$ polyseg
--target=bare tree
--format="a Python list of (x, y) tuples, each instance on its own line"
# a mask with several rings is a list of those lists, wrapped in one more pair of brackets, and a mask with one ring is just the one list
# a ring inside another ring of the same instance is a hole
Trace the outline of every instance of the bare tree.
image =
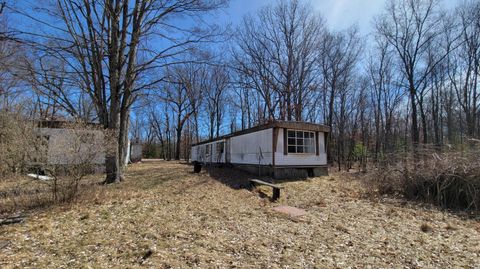
[[(24, 77), (20, 73), (20, 66), (24, 63), (28, 61), (27, 54), (25, 47), (14, 39), (9, 36), (10, 28), (8, 22), (8, 18), (5, 14), (0, 17), (0, 110), (13, 111), (15, 106), (25, 91), (22, 87)], [(0, 3), (0, 10), (6, 6), (5, 2)]]
[(51, 118), (55, 117), (54, 112), (60, 111), (73, 118), (87, 122), (92, 122), (98, 119), (95, 112), (95, 107), (87, 93), (81, 89), (78, 88), (79, 82), (75, 77), (67, 77), (62, 74), (68, 73), (68, 68), (64, 62), (51, 57), (40, 57), (33, 61), (29, 61), (24, 64), (23, 76), (25, 81), (32, 87), (32, 89), (38, 97), (39, 105), (44, 107), (44, 111), (52, 108), (52, 113), (40, 113), (40, 117), (47, 118)]
[(396, 81), (396, 76), (394, 76), (395, 64), (391, 50), (386, 40), (382, 38), (378, 38), (375, 47), (371, 53), (368, 65), (368, 72), (371, 83), (371, 105), (374, 113), (375, 135), (375, 159), (377, 162), (379, 153), (383, 151), (392, 151), (393, 133), (393, 128), (395, 117), (395, 112), (401, 104), (403, 92), (399, 90)]
[[(335, 135), (337, 140), (337, 160), (340, 164), (344, 158), (344, 133), (347, 121), (347, 97), (351, 96), (350, 90), (355, 78), (355, 68), (358, 62), (362, 48), (362, 42), (356, 27), (348, 29), (346, 33), (329, 33), (325, 34), (319, 47), (320, 55), (318, 61), (323, 79), (319, 97), (322, 101), (323, 115), (327, 125), (333, 130), (338, 129), (338, 133), (333, 134), (328, 137), (329, 144), (333, 145), (333, 135)], [(327, 147), (327, 155), (333, 158), (332, 147)]]
[[(129, 111), (139, 93), (152, 89), (155, 84), (164, 79), (161, 75), (148, 80), (144, 75), (153, 69), (159, 69), (178, 61), (177, 56), (186, 52), (195, 44), (206, 41), (212, 37), (212, 31), (183, 29), (170, 23), (180, 15), (192, 16), (212, 10), (224, 5), (227, 1), (215, 0), (196, 1), (184, 0), (140, 0), (136, 1), (122, 0), (84, 1), (80, 0), (59, 0), (54, 2), (46, 15), (63, 22), (62, 26), (52, 25), (47, 21), (42, 21), (23, 10), (15, 10), (18, 14), (37, 22), (51, 30), (49, 36), (21, 29), (22, 37), (41, 52), (66, 63), (68, 70), (64, 75), (72, 75), (79, 78), (78, 88), (87, 93), (94, 104), (98, 119), (105, 129), (117, 138), (117, 149), (106, 157), (107, 167), (106, 183), (118, 182), (123, 179), (122, 160), (125, 156)], [(162, 46), (151, 47), (147, 45), (158, 42), (145, 42), (149, 40), (161, 40)], [(178, 34), (172, 35), (172, 30)]]
[(376, 34), (383, 37), (394, 49), (401, 66), (400, 70), (405, 78), (406, 83), (405, 88), (409, 94), (411, 110), (411, 137), (414, 144), (418, 144), (420, 140), (420, 130), (418, 122), (418, 115), (419, 105), (422, 114), (423, 124), (423, 142), (428, 142), (426, 123), (423, 107), (423, 96), (422, 92), (426, 87), (428, 76), (432, 71), (448, 54), (450, 50), (443, 54), (437, 56), (433, 59), (428, 59), (427, 55), (429, 47), (437, 41), (442, 32), (442, 17), (439, 9), (437, 0), (390, 0), (386, 7), (385, 13), (375, 19), (375, 24)]
[(260, 94), (265, 105), (269, 120), (277, 119), (288, 120), (303, 120), (303, 109), (304, 101), (316, 89), (315, 62), (318, 52), (316, 48), (324, 31), (322, 18), (313, 12), (311, 6), (296, 1), (279, 1), (275, 6), (262, 8), (255, 17), (251, 16), (245, 17), (237, 38), (238, 48), (234, 54), (238, 71), (242, 73), (249, 88), (254, 89)]
[(173, 109), (176, 123), (175, 130), (176, 134), (175, 147), (175, 159), (180, 160), (182, 134), (184, 126), (193, 114), (197, 111), (200, 106), (202, 98), (202, 88), (200, 84), (202, 79), (203, 69), (195, 64), (186, 64), (184, 65), (175, 67), (168, 71), (169, 75), (168, 82), (164, 83), (165, 91), (164, 95), (160, 96), (161, 99), (167, 102), (169, 106)]
[[(368, 55), (363, 55), (364, 39), (355, 26), (339, 31), (330, 31), (324, 27), (323, 18), (301, 0), (281, 0), (245, 17), (237, 29), (231, 45), (231, 55), (220, 55), (228, 60), (218, 61), (212, 54), (201, 51), (201, 44), (216, 38), (217, 29), (204, 30), (177, 24), (179, 16), (198, 16), (221, 6), (228, 0), (193, 1), (189, 0), (106, 0), (98, 1), (74, 0), (49, 0), (41, 17), (6, 5), (6, 9), (42, 26), (42, 30), (16, 29), (16, 38), (22, 42), (0, 40), (0, 93), (3, 107), (13, 107), (19, 82), (26, 82), (33, 88), (29, 95), (34, 101), (34, 109), (43, 117), (64, 117), (100, 122), (108, 133), (115, 137), (115, 150), (108, 155), (107, 183), (119, 181), (123, 176), (121, 166), (128, 134), (152, 145), (152, 152), (168, 160), (188, 157), (190, 144), (201, 139), (218, 137), (225, 128), (233, 131), (276, 120), (324, 122), (331, 127), (332, 132), (328, 139), (327, 155), (342, 169), (350, 169), (357, 160), (365, 171), (368, 154), (372, 152), (376, 161), (412, 142), (416, 149), (419, 143), (434, 143), (440, 148), (446, 139), (450, 143), (463, 142), (463, 134), (471, 138), (480, 135), (480, 105), (478, 86), (480, 55), (480, 5), (475, 1), (467, 1), (459, 6), (454, 14), (441, 10), (438, 0), (389, 0), (384, 11), (374, 22), (373, 45)], [(146, 108), (135, 109), (140, 97), (147, 103)], [(22, 51), (26, 45), (33, 50)], [(61, 23), (53, 24), (51, 18)]]
[(359, 59), (362, 48), (362, 43), (357, 28), (354, 27), (349, 29), (346, 33), (330, 33), (325, 35), (320, 46), (321, 55), (319, 58), (319, 64), (322, 71), (324, 94), (323, 92), (324, 104), (324, 108), (327, 109), (325, 117), (327, 125), (332, 126), (333, 124), (334, 104), (337, 92), (346, 89), (353, 78), (352, 76), (355, 66)]
[(206, 77), (204, 79), (204, 83), (202, 83), (203, 91), (205, 95), (205, 105), (209, 120), (209, 135), (210, 139), (214, 138), (219, 136), (224, 112), (224, 106), (226, 105), (225, 98), (227, 88), (229, 84), (229, 75), (227, 69), (223, 66), (213, 66), (215, 67), (206, 68), (205, 72)]
[(449, 58), (448, 76), (451, 84), (454, 89), (457, 99), (465, 117), (466, 133), (469, 137), (474, 137), (479, 134), (476, 133), (478, 128), (477, 121), (479, 106), (479, 99), (478, 80), (480, 73), (480, 4), (474, 1), (464, 3), (457, 11), (458, 17), (460, 19), (462, 44), (458, 49), (453, 52)]

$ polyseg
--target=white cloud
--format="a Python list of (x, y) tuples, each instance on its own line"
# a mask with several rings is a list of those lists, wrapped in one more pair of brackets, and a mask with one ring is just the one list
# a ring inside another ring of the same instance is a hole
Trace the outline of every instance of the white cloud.
[[(362, 33), (366, 34), (370, 32), (372, 28), (372, 21), (374, 17), (382, 12), (388, 0), (311, 0), (311, 2), (317, 10), (322, 13), (331, 29), (338, 30), (346, 28), (356, 23), (359, 27)], [(462, 1), (457, 0), (441, 0), (440, 2), (443, 7), (448, 9), (452, 9)]]
[[(342, 30), (354, 24), (358, 24), (360, 31), (364, 34), (370, 33), (372, 26), (372, 21), (374, 17), (382, 12), (388, 0), (303, 0), (301, 1), (309, 2), (323, 15), (331, 29), (336, 30)], [(257, 10), (266, 5), (271, 4), (275, 4), (277, 0), (232, 0), (229, 7), (222, 20), (237, 23), (241, 20), (242, 16), (248, 13), (254, 14)], [(442, 4), (445, 8), (451, 9), (464, 0), (441, 0)]]
[(330, 28), (337, 30), (347, 28), (353, 24), (357, 24), (362, 32), (368, 33), (371, 28), (371, 22), (374, 16), (380, 13), (384, 6), (385, 0), (313, 0), (312, 3), (319, 12), (325, 17)]

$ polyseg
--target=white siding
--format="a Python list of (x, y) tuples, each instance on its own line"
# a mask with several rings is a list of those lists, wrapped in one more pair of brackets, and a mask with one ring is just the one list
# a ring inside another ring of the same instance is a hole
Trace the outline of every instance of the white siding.
[(224, 140), (219, 140), (221, 141), (216, 141), (212, 143), (211, 144), (211, 162), (216, 163), (224, 163), (225, 161), (225, 143), (223, 146), (223, 153), (221, 150), (218, 146), (220, 143), (224, 143)]
[(193, 161), (198, 161), (199, 159), (199, 146), (192, 146), (191, 150), (191, 154), (190, 159), (193, 163)]
[[(238, 164), (258, 164), (267, 165), (272, 165), (272, 143), (273, 129), (267, 129), (260, 131), (237, 136), (231, 137), (230, 140), (230, 149), (231, 163)], [(263, 158), (260, 157), (262, 154)]]
[[(225, 163), (225, 145), (224, 143), (224, 148), (222, 153), (219, 147), (217, 150), (217, 144), (226, 142), (224, 141), (226, 140), (218, 140), (220, 141), (216, 141), (209, 143), (203, 144), (192, 147), (191, 157), (191, 161), (194, 161), (210, 163)], [(207, 147), (209, 148), (207, 151)], [(208, 155), (207, 153), (208, 150)]]
[[(273, 165), (272, 141), (273, 135), (273, 128), (231, 137), (226, 140), (215, 141), (210, 143), (193, 146), (191, 153), (191, 160), (201, 162), (225, 163), (226, 152), (230, 152), (230, 163), (235, 164), (249, 164), (258, 165), (259, 163), (263, 165)], [(295, 154), (291, 153), (284, 155), (284, 148), (283, 133), (284, 129), (280, 128), (278, 132), (277, 148), (275, 154), (275, 166), (319, 166), (327, 164), (327, 158), (325, 150), (324, 136), (324, 132), (319, 132), (319, 155), (313, 154)], [(223, 154), (216, 153), (216, 142), (225, 141), (225, 147)], [(206, 147), (210, 147), (210, 153), (206, 154)], [(225, 148), (229, 146), (229, 149)]]
[(278, 138), (277, 147), (275, 155), (275, 166), (281, 166), (296, 165), (300, 166), (327, 165), (327, 158), (325, 149), (324, 136), (324, 132), (319, 132), (319, 155), (313, 154), (297, 154), (289, 153), (288, 155), (284, 155), (284, 137), (283, 133), (284, 129), (280, 128), (278, 134)]

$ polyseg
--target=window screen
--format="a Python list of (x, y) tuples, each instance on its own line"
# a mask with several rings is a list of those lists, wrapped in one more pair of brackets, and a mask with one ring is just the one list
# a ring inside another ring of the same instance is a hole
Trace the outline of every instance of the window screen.
[(315, 154), (315, 136), (314, 132), (302, 131), (288, 130), (287, 137), (288, 153), (298, 153)]

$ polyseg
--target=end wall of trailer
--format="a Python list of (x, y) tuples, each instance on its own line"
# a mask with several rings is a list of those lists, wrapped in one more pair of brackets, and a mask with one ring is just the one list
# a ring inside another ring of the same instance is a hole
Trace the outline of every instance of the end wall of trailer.
[(281, 127), (278, 132), (275, 156), (275, 166), (320, 166), (327, 165), (327, 155), (325, 145), (325, 133), (321, 132), (316, 132), (316, 139), (318, 139), (318, 148), (316, 148), (315, 154), (295, 153), (285, 153), (285, 148), (284, 143), (286, 142), (284, 138), (286, 136), (284, 135), (285, 129)]

